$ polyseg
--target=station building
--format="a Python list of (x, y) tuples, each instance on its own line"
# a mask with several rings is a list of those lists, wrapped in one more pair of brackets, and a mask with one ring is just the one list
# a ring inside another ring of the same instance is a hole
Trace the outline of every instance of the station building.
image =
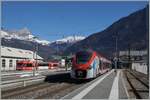
[(119, 58), (124, 61), (128, 61), (129, 60), (129, 56), (131, 61), (136, 61), (147, 60), (147, 55), (148, 57), (147, 53), (148, 54), (146, 50), (138, 51), (134, 50), (136, 51), (129, 51), (131, 52), (127, 51), (120, 51), (119, 54)]
[(147, 74), (148, 70), (148, 55), (147, 50), (144, 50), (140, 51), (129, 51), (131, 52), (127, 51), (120, 51), (119, 54), (119, 58), (122, 62), (127, 63), (129, 63), (129, 56), (130, 58), (131, 67), (134, 71), (135, 70), (142, 73)]
[(3, 71), (12, 70), (16, 70), (16, 65), (17, 61), (22, 60), (31, 60), (35, 59), (39, 61), (41, 61), (44, 59), (38, 55), (35, 55), (37, 54), (33, 52), (33, 51), (21, 49), (9, 47), (3, 46), (1, 46), (1, 70)]

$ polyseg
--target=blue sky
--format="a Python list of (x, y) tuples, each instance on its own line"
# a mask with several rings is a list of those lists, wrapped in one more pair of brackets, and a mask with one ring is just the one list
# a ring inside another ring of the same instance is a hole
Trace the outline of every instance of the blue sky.
[(75, 34), (76, 35), (88, 36), (93, 33), (101, 31), (106, 28), (114, 22), (125, 16), (126, 16), (136, 11), (145, 7), (148, 3), (143, 1), (138, 1), (130, 2), (132, 1), (118, 2), (114, 2), (110, 1), (105, 2), (100, 1), (94, 2), (93, 1), (87, 2), (75, 1), (77, 2), (68, 2), (63, 1), (61, 2), (47, 1), (35, 2), (27, 1), (23, 2), (15, 1), (12, 2), (7, 1), (3, 2), (2, 3), (2, 27), (9, 30), (15, 30), (20, 29), (26, 27), (36, 36), (37, 36), (42, 39), (45, 39), (51, 41), (62, 38), (63, 36), (67, 36)]

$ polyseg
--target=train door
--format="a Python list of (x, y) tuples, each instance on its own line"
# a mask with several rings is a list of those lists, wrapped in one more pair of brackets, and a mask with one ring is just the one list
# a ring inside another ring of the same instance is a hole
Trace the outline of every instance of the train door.
[(96, 57), (96, 76), (100, 75), (99, 74), (99, 70), (100, 64), (99, 65), (100, 62), (98, 57)]
[(101, 60), (99, 60), (99, 69), (98, 70), (100, 75), (101, 71)]
[(100, 68), (100, 72), (102, 75), (103, 71), (103, 66), (104, 64), (102, 60), (101, 59)]
[(98, 57), (96, 57), (93, 62), (93, 77), (96, 77), (98, 74), (99, 62)]

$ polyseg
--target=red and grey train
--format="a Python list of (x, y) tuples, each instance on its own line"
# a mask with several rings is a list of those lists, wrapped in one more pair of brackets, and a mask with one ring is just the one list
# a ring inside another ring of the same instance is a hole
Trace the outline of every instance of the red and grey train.
[(94, 51), (80, 51), (78, 52), (77, 52), (73, 58), (72, 65), (71, 73), (71, 77), (75, 79), (88, 79), (95, 78), (99, 75), (104, 73), (110, 70), (111, 66), (111, 61), (107, 59), (101, 55)]
[(16, 65), (16, 70), (23, 70), (30, 71), (34, 69), (34, 67), (37, 69), (41, 70), (42, 69), (57, 69), (59, 65), (59, 62), (38, 62), (36, 67), (36, 62), (32, 60), (20, 60), (22, 61), (18, 61)]

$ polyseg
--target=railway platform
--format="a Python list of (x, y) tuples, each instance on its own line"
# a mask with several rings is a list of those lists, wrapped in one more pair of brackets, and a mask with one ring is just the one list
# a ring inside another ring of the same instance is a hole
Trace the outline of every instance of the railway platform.
[(113, 70), (99, 77), (93, 81), (78, 89), (63, 97), (63, 99), (108, 99), (112, 100), (123, 99), (148, 99), (149, 97), (149, 83), (146, 75), (139, 72), (134, 71), (132, 70), (122, 69), (118, 69), (116, 73), (114, 70)]

